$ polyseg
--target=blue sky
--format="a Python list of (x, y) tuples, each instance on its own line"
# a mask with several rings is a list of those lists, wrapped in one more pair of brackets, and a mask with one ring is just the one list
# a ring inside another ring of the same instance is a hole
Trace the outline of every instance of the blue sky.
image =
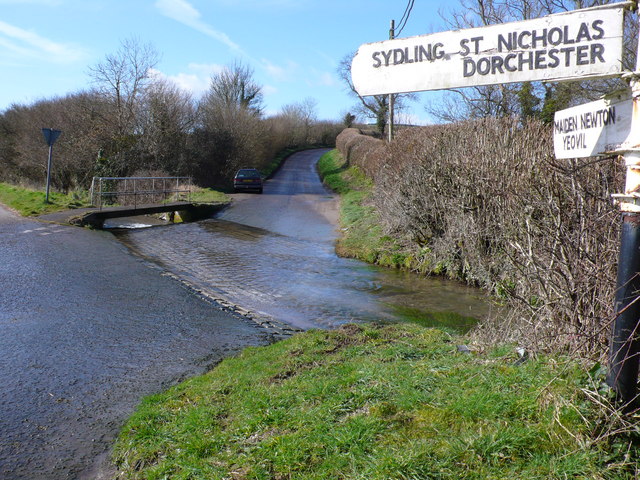
[[(355, 104), (336, 74), (337, 65), (344, 56), (356, 50), (361, 44), (387, 39), (390, 19), (400, 20), (407, 4), (406, 0), (0, 0), (0, 112), (14, 103), (29, 104), (40, 99), (61, 96), (91, 87), (88, 68), (102, 61), (106, 55), (116, 53), (124, 40), (134, 38), (152, 45), (159, 53), (158, 74), (171, 79), (198, 97), (206, 88), (211, 74), (237, 60), (253, 68), (256, 81), (263, 87), (267, 115), (277, 113), (282, 106), (314, 98), (319, 119), (338, 120)], [(442, 0), (417, 0), (402, 37), (425, 34), (445, 30), (438, 11), (453, 4)], [(421, 105), (433, 94), (424, 93), (414, 105), (415, 120), (423, 124), (429, 118)]]

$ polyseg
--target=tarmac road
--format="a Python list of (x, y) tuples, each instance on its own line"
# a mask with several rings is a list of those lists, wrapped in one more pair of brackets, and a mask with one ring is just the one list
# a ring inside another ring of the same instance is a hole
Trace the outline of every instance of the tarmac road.
[(338, 235), (336, 230), (339, 222), (339, 201), (337, 196), (324, 187), (318, 175), (316, 165), (320, 157), (331, 149), (314, 149), (298, 152), (289, 157), (276, 174), (264, 184), (264, 195), (248, 193), (236, 194), (231, 207), (218, 214), (216, 218), (252, 227), (261, 228), (280, 235), (321, 243), (330, 243), (332, 246)]
[(129, 252), (108, 233), (44, 223), (20, 218), (0, 206), (0, 392), (0, 479), (62, 479), (105, 478), (110, 471), (106, 458), (117, 432), (143, 396), (166, 388), (184, 378), (206, 371), (222, 359), (248, 346), (267, 344), (271, 336), (252, 322), (217, 308)]

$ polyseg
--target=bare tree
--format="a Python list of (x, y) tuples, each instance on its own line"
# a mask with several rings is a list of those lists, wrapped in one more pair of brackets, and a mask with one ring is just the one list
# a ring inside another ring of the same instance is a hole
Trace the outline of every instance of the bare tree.
[(257, 166), (264, 157), (268, 141), (265, 124), (262, 119), (262, 89), (253, 78), (253, 70), (237, 62), (211, 77), (210, 87), (198, 104), (196, 139), (200, 162), (200, 170), (206, 170), (211, 174), (203, 182), (210, 184), (223, 181), (231, 177), (237, 168), (244, 166)]
[(282, 107), (281, 112), (279, 116), (283, 121), (290, 132), (292, 145), (305, 145), (310, 143), (311, 139), (311, 130), (317, 119), (316, 110), (317, 103), (315, 99), (309, 97), (301, 102), (289, 104)]
[(167, 80), (158, 78), (147, 88), (139, 109), (138, 120), (141, 146), (147, 158), (145, 168), (157, 169), (174, 174), (182, 174), (187, 170), (188, 152), (186, 146), (188, 142), (188, 137), (192, 131), (195, 123), (195, 106), (191, 95), (181, 89), (176, 85)]
[[(524, 118), (537, 117), (546, 122), (551, 121), (556, 110), (597, 98), (605, 93), (622, 86), (619, 80), (574, 82), (569, 84), (532, 82), (484, 86), (450, 90), (450, 94), (445, 96), (443, 100), (425, 107), (428, 113), (442, 121), (455, 121), (468, 118), (499, 117), (520, 116)], [(594, 0), (587, 2), (580, 0), (461, 0), (459, 9), (440, 14), (451, 29), (458, 30), (541, 17), (546, 15), (608, 3), (607, 1)], [(638, 39), (632, 30), (637, 29), (636, 23), (627, 20), (627, 38)], [(632, 71), (634, 67), (629, 60), (633, 55), (632, 49), (625, 53), (625, 62)]]
[(150, 73), (159, 60), (159, 56), (155, 49), (149, 44), (143, 44), (133, 37), (122, 42), (119, 50), (114, 54), (108, 54), (102, 62), (90, 68), (89, 73), (99, 93), (111, 102), (114, 110), (113, 126), (118, 134), (123, 135), (131, 132), (135, 125), (136, 111), (139, 103), (150, 78)]
[(205, 102), (218, 104), (221, 108), (228, 110), (236, 108), (242, 109), (255, 115), (260, 116), (263, 110), (263, 100), (262, 87), (256, 83), (253, 77), (254, 72), (250, 67), (246, 66), (239, 62), (236, 62), (231, 65), (226, 67), (220, 72), (211, 77), (210, 87), (206, 97)]
[[(358, 94), (353, 83), (351, 76), (351, 64), (355, 53), (351, 53), (344, 57), (340, 63), (337, 71), (339, 76), (346, 86), (351, 95), (356, 97), (360, 103), (356, 107), (357, 113), (367, 118), (374, 118), (377, 130), (381, 137), (383, 136), (388, 122), (389, 110), (389, 95), (377, 95), (364, 97)], [(393, 95), (394, 101), (394, 110), (400, 111), (406, 108), (406, 101), (415, 99), (415, 96), (411, 94)]]
[(109, 138), (101, 147), (101, 162), (103, 174), (114, 175), (123, 175), (139, 167), (138, 163), (140, 156), (136, 149), (137, 143), (138, 115), (145, 91), (150, 82), (151, 71), (158, 61), (159, 55), (150, 44), (142, 44), (138, 39), (129, 39), (122, 42), (119, 50), (114, 54), (107, 55), (104, 61), (90, 68), (89, 73), (98, 94), (102, 97), (109, 108), (100, 114), (105, 127), (111, 131)]
[(52, 176), (52, 183), (55, 189), (66, 191), (76, 188), (87, 188), (95, 167), (94, 159), (100, 144), (104, 139), (102, 130), (95, 114), (101, 107), (101, 98), (92, 92), (80, 92), (62, 97), (39, 101), (31, 105), (13, 105), (3, 113), (0, 119), (0, 152), (1, 178), (9, 182), (24, 183), (34, 186), (43, 186), (46, 170), (46, 146), (41, 133), (42, 127), (53, 127), (62, 131), (63, 135), (56, 144), (56, 156)]

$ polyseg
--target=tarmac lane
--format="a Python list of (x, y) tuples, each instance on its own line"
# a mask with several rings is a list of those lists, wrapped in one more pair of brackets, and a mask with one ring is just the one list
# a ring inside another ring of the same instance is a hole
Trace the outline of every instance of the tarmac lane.
[(271, 334), (251, 321), (222, 310), (198, 296), (142, 259), (134, 256), (109, 233), (43, 223), (21, 218), (0, 207), (0, 479), (62, 479), (105, 478), (113, 472), (107, 461), (108, 452), (119, 430), (144, 395), (160, 391), (188, 377), (205, 372), (221, 360), (248, 346), (263, 345), (271, 342)]

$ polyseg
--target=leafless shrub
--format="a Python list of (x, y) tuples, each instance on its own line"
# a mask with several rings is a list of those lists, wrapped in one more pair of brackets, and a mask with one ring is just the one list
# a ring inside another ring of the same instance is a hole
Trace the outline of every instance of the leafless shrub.
[(553, 156), (551, 128), (536, 122), (522, 124), (516, 119), (490, 119), (403, 130), (392, 143), (381, 149), (360, 149), (368, 158), (360, 158), (357, 144), (369, 141), (348, 130), (338, 138), (338, 146), (346, 157), (359, 165), (369, 165), (377, 182), (373, 200), (378, 208), (386, 232), (401, 240), (421, 263), (413, 268), (447, 275), (487, 289), (508, 303), (512, 318), (502, 319), (499, 328), (483, 325), (478, 334), (523, 342), (535, 348), (557, 350), (578, 350), (596, 357), (604, 353), (607, 328), (603, 326), (612, 315), (619, 219), (609, 196), (622, 188), (623, 168), (612, 159), (585, 161), (556, 161)]

